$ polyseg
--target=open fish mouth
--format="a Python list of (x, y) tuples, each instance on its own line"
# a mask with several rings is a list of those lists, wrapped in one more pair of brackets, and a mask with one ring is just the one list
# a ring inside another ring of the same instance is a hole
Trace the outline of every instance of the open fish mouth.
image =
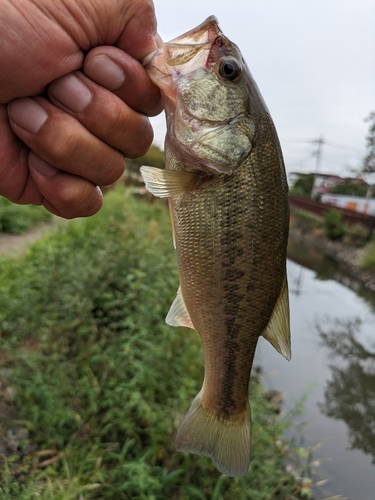
[(142, 60), (142, 64), (146, 68), (151, 79), (168, 95), (168, 90), (171, 86), (170, 81), (173, 75), (179, 78), (203, 68), (209, 68), (211, 64), (222, 56), (231, 52), (234, 45), (222, 33), (215, 16), (210, 16), (202, 23), (197, 27), (166, 43), (147, 56)]
[[(166, 43), (164, 46), (168, 48), (169, 53), (168, 64), (173, 65), (183, 64), (189, 60), (207, 44), (212, 44), (216, 37), (222, 33), (218, 25), (218, 19), (214, 16), (210, 16), (205, 21), (195, 28), (185, 33)], [(161, 47), (145, 57), (142, 61), (142, 65), (145, 66), (149, 65), (154, 57), (164, 49)]]

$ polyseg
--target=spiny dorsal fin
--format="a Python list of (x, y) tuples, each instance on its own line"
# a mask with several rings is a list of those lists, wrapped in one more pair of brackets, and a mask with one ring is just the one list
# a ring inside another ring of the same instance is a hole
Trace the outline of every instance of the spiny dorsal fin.
[(191, 191), (196, 186), (201, 174), (197, 172), (185, 171), (167, 170), (149, 166), (142, 166), (140, 170), (145, 183), (146, 188), (156, 197), (168, 197), (183, 193), (184, 192)]
[(186, 308), (181, 292), (181, 288), (179, 287), (176, 298), (173, 302), (166, 318), (166, 323), (172, 326), (177, 326), (175, 327), (181, 326), (190, 328), (194, 329), (190, 316)]
[(266, 328), (262, 334), (265, 339), (269, 341), (278, 352), (284, 356), (287, 360), (291, 360), (290, 320), (289, 322), (289, 304), (287, 278), (285, 276), (279, 297), (276, 303), (271, 317)]

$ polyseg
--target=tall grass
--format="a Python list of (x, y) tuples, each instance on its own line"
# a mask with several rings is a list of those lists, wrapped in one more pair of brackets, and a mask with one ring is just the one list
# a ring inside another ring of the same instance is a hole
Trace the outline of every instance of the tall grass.
[(375, 236), (373, 236), (372, 240), (369, 244), (366, 249), (363, 257), (363, 261), (362, 265), (364, 269), (374, 272), (375, 272)]
[(104, 209), (96, 216), (80, 222), (72, 222), (34, 244), (23, 258), (2, 260), (0, 264), (0, 376), (2, 400), (0, 430), (2, 460), (0, 497), (19, 500), (122, 499), (231, 499), (265, 500), (269, 498), (297, 498), (301, 489), (293, 473), (285, 473), (286, 461), (295, 459), (295, 455), (285, 442), (282, 432), (289, 424), (279, 418), (264, 397), (261, 386), (254, 380), (251, 385), (253, 428), (253, 448), (250, 472), (246, 477), (234, 479), (220, 475), (207, 458), (175, 452), (173, 438), (179, 422), (202, 383), (203, 364), (199, 337), (190, 330), (170, 328), (163, 321), (177, 290), (178, 280), (167, 211), (162, 203), (146, 204), (119, 191), (108, 195)]
[(39, 223), (48, 221), (53, 217), (51, 213), (47, 211), (44, 207), (29, 205), (17, 205), (12, 203), (4, 197), (0, 196), (0, 232), (18, 234), (25, 232), (34, 226)]

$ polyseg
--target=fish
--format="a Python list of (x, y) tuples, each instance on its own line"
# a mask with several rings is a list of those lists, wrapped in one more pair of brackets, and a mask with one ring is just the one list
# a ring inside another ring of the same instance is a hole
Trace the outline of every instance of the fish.
[(249, 398), (249, 380), (258, 339), (262, 335), (289, 361), (291, 354), (286, 256), (289, 219), (288, 188), (280, 143), (268, 109), (238, 47), (223, 34), (215, 17), (211, 16), (197, 27), (161, 46), (142, 61), (150, 78), (161, 90), (166, 117), (165, 170), (144, 165), (140, 169), (147, 189), (157, 197), (168, 198), (179, 271), (180, 286), (166, 318), (167, 325), (193, 328), (201, 339), (205, 364), (202, 388), (191, 404), (176, 434), (175, 443), (177, 450), (210, 457), (215, 467), (227, 476), (242, 476), (248, 472), (251, 452), (251, 418)]

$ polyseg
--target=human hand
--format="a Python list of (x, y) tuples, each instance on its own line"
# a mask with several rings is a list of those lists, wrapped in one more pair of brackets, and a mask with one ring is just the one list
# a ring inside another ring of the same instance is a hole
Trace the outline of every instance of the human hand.
[(8, 0), (1, 0), (0, 36), (2, 53), (0, 60), (0, 194), (17, 203), (43, 205), (52, 213), (68, 218), (92, 215), (102, 206), (102, 196), (98, 186), (111, 184), (121, 176), (124, 168), (124, 156), (130, 158), (140, 156), (146, 152), (152, 141), (153, 135), (147, 116), (158, 114), (162, 109), (159, 91), (151, 82), (139, 61), (155, 49), (156, 20), (151, 0), (110, 0), (99, 2), (91, 0), (21, 0), (15, 3)]

